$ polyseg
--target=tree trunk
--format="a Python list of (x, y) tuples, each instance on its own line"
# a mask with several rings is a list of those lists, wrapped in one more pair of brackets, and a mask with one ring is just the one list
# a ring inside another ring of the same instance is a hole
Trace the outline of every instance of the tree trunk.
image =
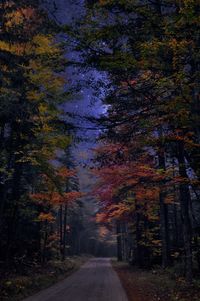
[(168, 219), (168, 208), (166, 204), (164, 202), (164, 197), (163, 192), (160, 192), (160, 198), (159, 196), (160, 202), (160, 213), (161, 231), (162, 249), (162, 267), (165, 268), (170, 265), (170, 253), (169, 242), (169, 238)]
[(68, 208), (67, 204), (65, 204), (64, 209), (64, 218), (63, 233), (63, 253), (62, 260), (65, 260), (66, 256), (66, 251), (67, 235), (67, 218)]
[[(188, 184), (184, 182), (180, 184), (180, 197), (181, 213), (183, 232), (183, 236), (185, 255), (185, 262), (186, 278), (188, 282), (192, 282), (192, 248), (191, 244), (192, 236), (192, 231), (190, 217), (189, 209), (190, 199), (190, 193), (189, 189)], [(179, 172), (180, 176), (184, 178), (185, 180), (188, 176), (187, 175), (185, 163), (184, 152), (184, 142), (182, 141), (178, 141), (178, 154)]]
[(16, 234), (18, 215), (18, 211), (20, 196), (21, 192), (20, 189), (21, 185), (22, 167), (17, 164), (15, 164), (15, 170), (13, 175), (12, 184), (12, 202), (13, 200), (12, 214), (9, 225), (8, 226), (7, 240), (6, 251), (6, 261), (8, 265), (9, 265), (12, 255), (11, 253), (13, 244), (14, 244)]
[(60, 205), (59, 214), (59, 223), (60, 239), (60, 254), (62, 257), (63, 251), (63, 207), (64, 206)]
[[(165, 268), (170, 265), (170, 256), (169, 237), (169, 227), (168, 222), (169, 224), (168, 217), (168, 206), (164, 201), (165, 194), (162, 190), (162, 187), (159, 195), (160, 209), (160, 219), (161, 229), (162, 253), (162, 267)], [(165, 152), (163, 142), (162, 143), (163, 137), (162, 128), (160, 128), (159, 134), (161, 141), (161, 143), (158, 155), (159, 164), (159, 168), (163, 170), (166, 170), (165, 157)]]
[(121, 232), (121, 228), (120, 221), (117, 221), (116, 229), (117, 233), (117, 257), (118, 261), (122, 261), (123, 257), (122, 259), (122, 243)]
[(135, 256), (135, 261), (137, 266), (142, 267), (143, 265), (144, 260), (143, 255), (143, 251), (141, 247), (141, 226), (140, 228), (141, 220), (141, 216), (139, 211), (139, 207), (136, 203), (136, 246), (135, 251), (136, 249)]
[(48, 235), (47, 230), (48, 224), (46, 219), (44, 227), (44, 238), (43, 242), (42, 255), (42, 263), (44, 264), (46, 261), (46, 250)]

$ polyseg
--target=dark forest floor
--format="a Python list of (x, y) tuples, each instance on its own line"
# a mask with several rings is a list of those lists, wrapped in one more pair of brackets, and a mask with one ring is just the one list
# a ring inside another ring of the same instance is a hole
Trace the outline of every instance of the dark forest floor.
[(174, 278), (170, 271), (154, 270), (150, 271), (140, 270), (132, 267), (126, 263), (119, 263), (113, 260), (113, 266), (120, 278), (120, 279), (130, 301), (200, 301), (200, 281), (195, 280), (193, 285), (189, 286), (185, 283), (184, 279), (180, 277)]
[(31, 266), (22, 272), (13, 273), (8, 273), (0, 278), (0, 301), (16, 301), (21, 300), (28, 296), (32, 295), (42, 290), (67, 277), (80, 268), (80, 266), (86, 262), (90, 258), (82, 256), (83, 257), (73, 257), (67, 258), (64, 262), (59, 260), (51, 261), (43, 266), (37, 265)]

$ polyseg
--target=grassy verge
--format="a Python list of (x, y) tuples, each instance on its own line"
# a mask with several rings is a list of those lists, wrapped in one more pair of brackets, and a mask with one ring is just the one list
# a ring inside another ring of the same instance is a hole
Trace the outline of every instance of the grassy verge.
[(26, 271), (23, 275), (15, 274), (9, 275), (0, 281), (0, 301), (17, 301), (22, 300), (26, 297), (34, 294), (41, 290), (46, 288), (67, 277), (80, 268), (81, 265), (86, 262), (90, 258), (86, 257), (74, 257), (72, 258), (68, 258), (63, 262), (58, 260), (54, 261), (48, 262), (48, 264), (42, 267), (38, 266), (32, 267)]
[(131, 267), (126, 263), (118, 263), (117, 261), (113, 261), (113, 266), (118, 274), (124, 288), (127, 294), (129, 301), (200, 301), (200, 281), (194, 281), (194, 284), (189, 286), (186, 284), (183, 278), (173, 276), (173, 271), (167, 271), (157, 270), (149, 271), (139, 270), (135, 268)]

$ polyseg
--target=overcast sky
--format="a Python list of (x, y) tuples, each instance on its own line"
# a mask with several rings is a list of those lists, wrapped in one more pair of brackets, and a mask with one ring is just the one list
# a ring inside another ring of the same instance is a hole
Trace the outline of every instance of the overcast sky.
[[(105, 108), (102, 104), (100, 99), (95, 96), (93, 88), (83, 83), (90, 78), (97, 80), (104, 77), (95, 70), (86, 71), (84, 70), (80, 71), (77, 67), (71, 67), (66, 70), (66, 76), (72, 86), (78, 82), (83, 82), (79, 92), (75, 94), (72, 100), (65, 103), (64, 108), (66, 112), (71, 112), (77, 115), (73, 120), (74, 125), (80, 128), (77, 132), (77, 134), (83, 141), (76, 143), (76, 145), (73, 149), (73, 153), (75, 160), (79, 164), (78, 168), (80, 181), (81, 190), (86, 191), (92, 189), (95, 183), (94, 176), (89, 173), (87, 169), (82, 167), (85, 166), (89, 167), (92, 156), (92, 149), (96, 147), (97, 143), (97, 138), (100, 131), (95, 125), (87, 121), (87, 119), (78, 117), (79, 115), (84, 117), (89, 116), (97, 117), (105, 112)], [(56, 0), (57, 11), (56, 12), (56, 16), (59, 22), (66, 24), (73, 23), (84, 14), (84, 0)], [(66, 55), (66, 58), (78, 60), (78, 54), (70, 50)]]

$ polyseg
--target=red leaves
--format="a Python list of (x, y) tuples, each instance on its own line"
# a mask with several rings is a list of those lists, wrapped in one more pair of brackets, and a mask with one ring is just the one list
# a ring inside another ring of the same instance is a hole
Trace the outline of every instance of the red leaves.
[[(131, 212), (136, 211), (136, 203), (143, 207), (146, 216), (152, 219), (153, 211), (152, 207), (159, 202), (159, 185), (165, 176), (158, 173), (154, 167), (154, 164), (149, 155), (142, 155), (138, 161), (128, 160), (127, 157), (127, 149), (125, 146), (125, 158), (124, 162), (120, 159), (118, 164), (113, 164), (109, 166), (105, 165), (105, 166), (95, 171), (95, 174), (99, 177), (99, 182), (94, 192), (100, 201), (102, 210), (97, 216), (97, 222), (101, 222), (105, 223), (107, 221), (108, 223), (114, 219), (126, 219), (131, 217)], [(114, 156), (119, 150), (123, 154), (123, 148), (120, 144), (115, 146), (109, 145), (101, 148), (98, 153), (104, 152), (106, 150), (113, 151)]]
[(121, 84), (122, 88), (126, 88), (131, 87), (131, 88), (135, 87), (138, 82), (137, 80), (129, 80), (125, 82), (121, 82)]
[(100, 179), (100, 182), (98, 186), (95, 191), (101, 199), (107, 198), (108, 201), (114, 196), (117, 191), (122, 190), (127, 191), (131, 189), (138, 188), (138, 186), (144, 185), (148, 182), (151, 183), (160, 181), (163, 177), (158, 174), (150, 167), (141, 163), (132, 163), (125, 165), (117, 165), (110, 167), (106, 167), (96, 171), (96, 173)]

